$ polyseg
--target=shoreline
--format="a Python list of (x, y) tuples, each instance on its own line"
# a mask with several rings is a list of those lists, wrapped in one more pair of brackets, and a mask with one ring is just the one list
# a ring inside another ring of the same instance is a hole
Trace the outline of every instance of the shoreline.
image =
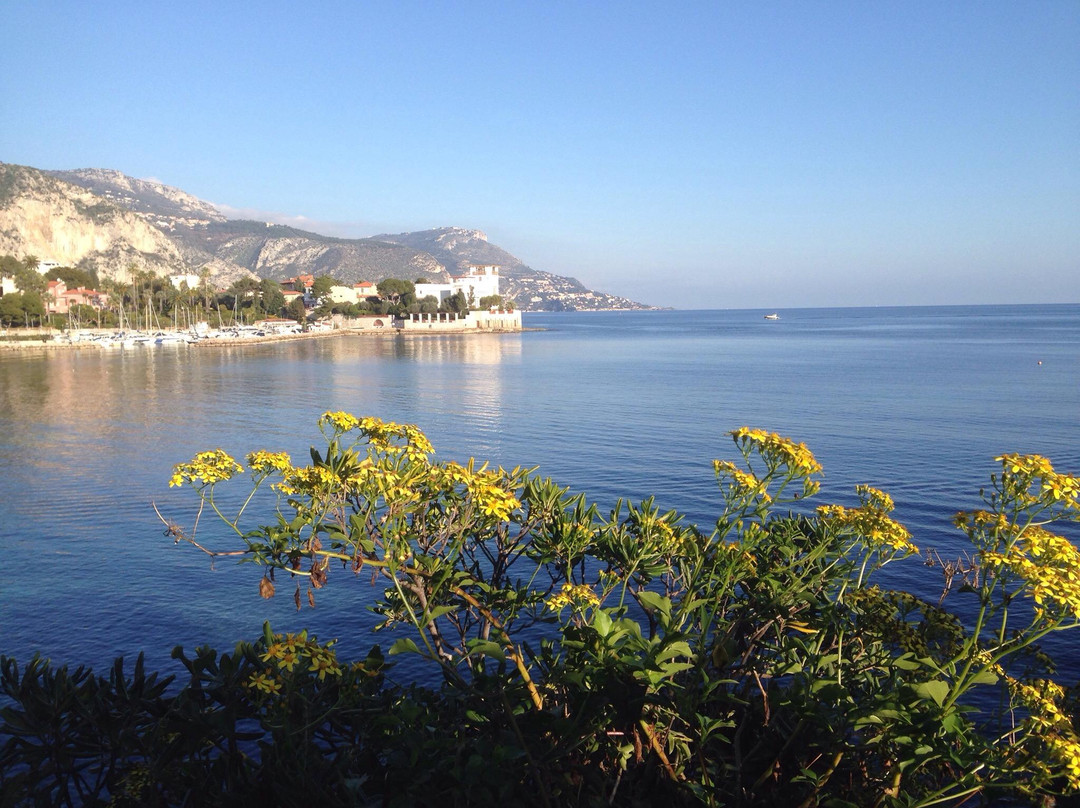
[[(353, 336), (383, 338), (398, 338), (464, 336), (507, 334), (546, 330), (541, 328), (503, 329), (477, 329), (417, 330), (390, 328), (382, 329), (361, 329), (341, 328), (330, 330), (315, 330), (301, 333), (269, 334), (260, 336), (203, 338), (189, 343), (185, 347), (208, 349), (249, 345), (258, 345), (345, 336)], [(56, 332), (51, 335), (18, 340), (0, 340), (0, 352), (20, 353), (48, 352), (87, 349), (98, 351), (110, 351), (114, 349), (95, 344), (91, 339), (72, 341), (59, 339), (63, 332)], [(83, 332), (92, 335), (114, 335), (114, 330), (95, 330)], [(178, 330), (166, 334), (185, 334)]]

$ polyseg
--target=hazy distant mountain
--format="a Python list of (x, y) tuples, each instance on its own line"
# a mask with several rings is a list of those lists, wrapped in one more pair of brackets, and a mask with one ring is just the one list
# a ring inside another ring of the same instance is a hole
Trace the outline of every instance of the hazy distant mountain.
[(633, 301), (588, 290), (576, 280), (532, 269), (504, 249), (490, 243), (481, 231), (452, 227), (359, 239), (336, 238), (265, 222), (227, 219), (218, 208), (179, 189), (105, 169), (50, 171), (0, 163), (0, 254), (29, 255), (98, 271), (102, 277), (125, 277), (129, 267), (148, 269), (158, 274), (184, 274), (208, 271), (214, 283), (223, 287), (239, 277), (250, 276), (280, 280), (300, 274), (330, 275), (344, 282), (377, 281), (389, 277), (445, 281), (471, 263), (498, 264), (503, 268), (502, 293), (526, 310), (644, 308)]

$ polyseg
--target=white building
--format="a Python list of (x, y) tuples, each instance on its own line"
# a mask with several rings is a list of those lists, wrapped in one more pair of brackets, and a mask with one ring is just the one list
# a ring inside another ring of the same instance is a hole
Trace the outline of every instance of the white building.
[(430, 295), (436, 297), (441, 304), (461, 290), (468, 302), (473, 306), (483, 298), (493, 295), (499, 295), (499, 275), (500, 267), (496, 265), (469, 265), (466, 274), (452, 277), (450, 284), (419, 283), (415, 284), (415, 294), (418, 301)]
[(371, 282), (361, 282), (350, 286), (335, 285), (330, 288), (328, 295), (329, 299), (336, 303), (360, 303), (370, 297), (378, 296), (377, 285)]
[(169, 276), (169, 280), (175, 288), (180, 289), (185, 282), (189, 290), (194, 290), (200, 287), (201, 281), (200, 275), (195, 274), (182, 274), (178, 275), (173, 275)]

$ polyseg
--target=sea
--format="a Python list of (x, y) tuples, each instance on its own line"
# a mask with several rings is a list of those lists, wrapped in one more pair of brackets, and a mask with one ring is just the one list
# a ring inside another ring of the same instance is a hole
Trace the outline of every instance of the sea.
[[(439, 458), (531, 467), (610, 510), (618, 500), (649, 498), (709, 531), (721, 502), (710, 461), (738, 458), (729, 433), (740, 426), (763, 427), (807, 444), (825, 468), (819, 503), (855, 504), (854, 486), (865, 482), (889, 492), (920, 550), (955, 560), (970, 550), (951, 522), (955, 511), (978, 507), (1002, 452), (1039, 453), (1061, 470), (1080, 474), (1080, 305), (782, 309), (776, 321), (757, 310), (525, 313), (523, 333), (462, 336), (337, 336), (315, 340), (209, 349), (186, 347), (0, 352), (0, 652), (24, 662), (37, 652), (59, 664), (106, 666), (116, 657), (144, 653), (150, 666), (174, 671), (173, 646), (231, 648), (236, 641), (260, 636), (264, 620), (280, 631), (309, 630), (350, 659), (395, 639), (372, 631), (377, 619), (366, 607), (383, 592), (378, 582), (335, 569), (314, 607), (296, 610), (287, 582), (270, 601), (259, 598), (259, 568), (210, 557), (165, 535), (160, 516), (191, 528), (199, 504), (191, 491), (168, 487), (172, 467), (205, 449), (222, 448), (239, 458), (255, 448), (289, 452), (300, 462), (321, 439), (316, 423), (322, 412), (339, 410), (419, 425), (433, 441)], [(938, 602), (942, 574), (919, 557), (888, 566), (881, 583)], [(1063, 680), (1080, 680), (1080, 633), (1062, 632), (1048, 641)], [(214, 549), (236, 548), (235, 538), (203, 514), (197, 538)], [(964, 616), (964, 599), (951, 595), (945, 602)], [(1074, 524), (1060, 532), (1080, 542)]]

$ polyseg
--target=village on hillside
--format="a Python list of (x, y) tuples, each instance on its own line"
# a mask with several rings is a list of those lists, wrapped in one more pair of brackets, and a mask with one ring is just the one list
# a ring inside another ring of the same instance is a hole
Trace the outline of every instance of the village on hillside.
[(106, 348), (116, 344), (160, 344), (277, 336), (309, 332), (341, 331), (458, 333), (521, 330), (521, 313), (512, 301), (504, 301), (500, 295), (500, 266), (489, 264), (468, 265), (465, 272), (445, 283), (389, 278), (377, 283), (369, 281), (346, 285), (326, 276), (302, 274), (280, 282), (268, 279), (242, 278), (224, 289), (213, 289), (207, 273), (160, 276), (131, 266), (120, 278), (98, 279), (92, 272), (58, 265), (57, 261), (0, 256), (0, 327), (6, 330), (5, 338), (41, 339), (46, 332), (57, 342), (91, 341)]

